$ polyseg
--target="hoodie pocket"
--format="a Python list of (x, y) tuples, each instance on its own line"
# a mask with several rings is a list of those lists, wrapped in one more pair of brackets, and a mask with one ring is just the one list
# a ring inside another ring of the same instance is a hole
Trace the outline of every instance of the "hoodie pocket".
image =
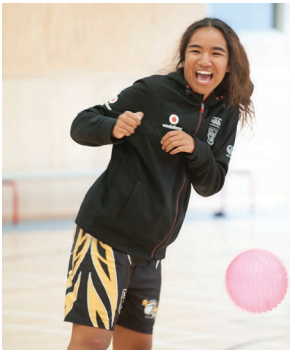
[(132, 211), (140, 207), (139, 203), (138, 203), (140, 198), (139, 198), (142, 185), (142, 182), (138, 179), (136, 180), (134, 188), (133, 188), (129, 198), (128, 198), (127, 202), (120, 213), (119, 212), (119, 216), (125, 218), (132, 217)]
[(114, 221), (113, 225), (125, 233), (137, 239), (139, 239), (149, 244), (156, 244), (162, 241), (163, 238), (171, 227), (173, 221), (168, 208), (164, 206), (166, 205), (158, 199), (157, 194), (147, 189), (143, 182), (138, 178), (126, 203), (122, 209), (117, 215)]

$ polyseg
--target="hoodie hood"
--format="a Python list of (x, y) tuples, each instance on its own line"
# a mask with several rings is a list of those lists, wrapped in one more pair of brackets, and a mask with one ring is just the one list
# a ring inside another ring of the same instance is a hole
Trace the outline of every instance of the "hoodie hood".
[(173, 86), (177, 86), (180, 92), (186, 96), (193, 101), (200, 104), (201, 104), (203, 101), (206, 105), (211, 106), (221, 101), (225, 100), (225, 91), (222, 92), (222, 90), (219, 86), (204, 100), (204, 95), (197, 92), (194, 92), (190, 86), (186, 81), (184, 77), (184, 72), (183, 68), (180, 68), (179, 71), (170, 73), (166, 76), (169, 80), (173, 81), (176, 85)]

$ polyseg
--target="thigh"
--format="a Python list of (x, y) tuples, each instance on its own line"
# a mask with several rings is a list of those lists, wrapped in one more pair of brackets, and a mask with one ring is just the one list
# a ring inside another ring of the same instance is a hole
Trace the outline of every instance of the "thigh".
[(145, 334), (152, 334), (159, 303), (161, 284), (161, 263), (157, 264), (150, 262), (136, 265), (132, 270), (130, 282), (123, 307), (117, 322), (118, 325), (130, 330)]
[(94, 327), (112, 331), (120, 311), (121, 303), (128, 285), (130, 274), (130, 264), (126, 254), (114, 250), (109, 246), (104, 244), (77, 227), (75, 232), (73, 245), (69, 265), (66, 294), (65, 303), (65, 321), (85, 326)]
[(114, 330), (113, 343), (113, 349), (116, 350), (152, 350), (152, 334), (148, 334), (142, 333), (128, 329), (119, 325), (116, 325)]

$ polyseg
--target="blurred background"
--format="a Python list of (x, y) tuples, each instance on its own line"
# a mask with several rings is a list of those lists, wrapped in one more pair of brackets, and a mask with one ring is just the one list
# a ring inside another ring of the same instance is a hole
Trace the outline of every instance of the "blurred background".
[[(3, 349), (63, 349), (67, 344), (70, 327), (62, 323), (64, 285), (75, 217), (86, 191), (108, 164), (112, 146), (93, 148), (78, 145), (69, 137), (70, 126), (77, 113), (96, 104), (103, 104), (139, 78), (157, 73), (166, 67), (176, 51), (181, 35), (191, 23), (206, 16), (217, 17), (226, 21), (237, 33), (248, 54), (251, 67), (251, 75), (255, 88), (253, 99), (256, 115), (254, 126), (238, 134), (227, 180), (223, 191), (212, 197), (204, 199), (193, 193), (182, 238), (191, 237), (199, 251), (206, 244), (206, 250), (224, 252), (223, 265), (238, 252), (250, 247), (267, 247), (282, 258), (287, 268), (289, 264), (290, 144), (290, 3), (213, 3), (79, 4), (59, 4), (53, 3), (19, 4), (2, 4), (2, 221), (3, 241), (2, 246), (3, 264)], [(215, 341), (209, 336), (207, 341), (198, 341), (181, 349), (225, 349), (234, 344)], [(286, 330), (280, 337), (285, 339), (271, 349), (289, 349), (289, 341), (286, 337), (289, 327), (289, 311), (287, 303), (278, 323)], [(172, 330), (155, 339), (155, 348), (169, 349), (168, 341), (164, 339)], [(187, 243), (178, 240), (171, 248), (171, 254), (181, 247), (188, 253)], [(195, 228), (201, 228), (207, 240), (196, 239)], [(160, 328), (169, 327), (163, 315), (159, 319)], [(225, 249), (223, 243), (216, 234), (228, 237)], [(43, 340), (35, 341), (36, 334), (45, 336)], [(50, 329), (40, 331), (46, 322)], [(169, 283), (163, 292), (169, 294)], [(162, 313), (166, 313), (164, 299)], [(19, 340), (14, 339), (17, 331)]]

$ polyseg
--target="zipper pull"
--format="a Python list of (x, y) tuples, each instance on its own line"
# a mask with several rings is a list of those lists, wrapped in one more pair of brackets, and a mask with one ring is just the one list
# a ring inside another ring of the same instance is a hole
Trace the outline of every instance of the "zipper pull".
[(201, 106), (201, 113), (205, 112), (204, 111), (204, 103), (202, 103)]

